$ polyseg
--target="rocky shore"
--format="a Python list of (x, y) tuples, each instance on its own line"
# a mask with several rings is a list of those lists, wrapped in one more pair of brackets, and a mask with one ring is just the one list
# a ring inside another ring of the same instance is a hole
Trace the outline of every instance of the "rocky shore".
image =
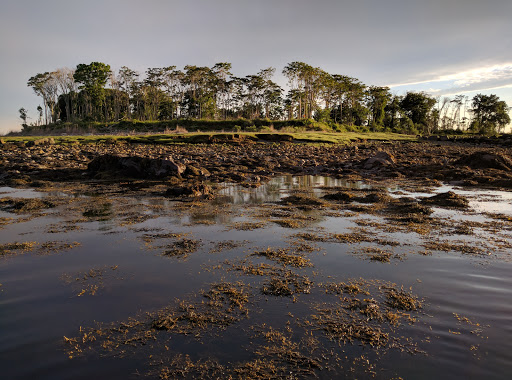
[(135, 144), (117, 142), (93, 144), (58, 145), (50, 139), (46, 139), (41, 143), (28, 146), (23, 143), (3, 143), (0, 150), (0, 184), (4, 186), (25, 187), (51, 186), (56, 183), (88, 183), (101, 184), (142, 181), (176, 186), (185, 184), (234, 182), (253, 187), (275, 175), (320, 175), (357, 180), (361, 179), (384, 180), (423, 180), (429, 182), (446, 182), (458, 185), (501, 188), (512, 188), (512, 161), (509, 148), (498, 145), (463, 144), (455, 142), (424, 141), (420, 142), (363, 142), (346, 145), (324, 145), (281, 143), (183, 144), (163, 145)]

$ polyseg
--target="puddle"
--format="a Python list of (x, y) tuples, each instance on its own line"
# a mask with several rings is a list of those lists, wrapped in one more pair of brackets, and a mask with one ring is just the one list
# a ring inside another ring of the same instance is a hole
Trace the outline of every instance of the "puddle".
[[(423, 193), (408, 192), (394, 185), (390, 196), (420, 198), (451, 191), (469, 198), (469, 210), (434, 208), (430, 215), (405, 215), (389, 211), (386, 204), (360, 202), (371, 188), (368, 184), (314, 176), (298, 177), (284, 176), (255, 188), (225, 183), (216, 199), (173, 202), (161, 196), (71, 197), (51, 193), (52, 198), (67, 198), (49, 211), (24, 219), (2, 210), (0, 230), (0, 361), (5, 378), (139, 378), (143, 376), (166, 378), (263, 378), (276, 377), (363, 378), (372, 377), (377, 379), (431, 377), (500, 379), (512, 372), (511, 275), (512, 223), (505, 217), (512, 214), (512, 193), (442, 187)], [(2, 197), (46, 198), (47, 192), (1, 188)], [(358, 202), (324, 201), (322, 195), (343, 190), (358, 196)], [(287, 202), (293, 194), (303, 196)]]

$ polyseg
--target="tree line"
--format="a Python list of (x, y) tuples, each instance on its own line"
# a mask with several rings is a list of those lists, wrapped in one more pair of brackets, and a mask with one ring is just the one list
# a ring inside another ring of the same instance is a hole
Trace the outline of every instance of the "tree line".
[[(60, 122), (116, 122), (124, 120), (157, 121), (180, 119), (209, 119), (213, 120), (254, 119), (266, 118), (272, 120), (313, 119), (335, 128), (339, 126), (352, 126), (373, 131), (386, 131), (429, 134), (449, 130), (469, 130), (481, 133), (498, 133), (510, 122), (507, 104), (495, 95), (478, 95), (470, 99), (462, 95), (452, 98), (435, 98), (423, 92), (409, 92), (402, 96), (392, 94), (388, 87), (366, 85), (356, 78), (330, 73), (302, 62), (292, 62), (285, 66), (281, 73), (287, 78), (289, 88), (287, 92), (272, 80), (276, 70), (271, 67), (243, 77), (234, 76), (231, 72), (232, 64), (225, 62), (216, 64), (211, 67), (187, 65), (181, 70), (174, 66), (148, 68), (143, 75), (123, 65), (116, 73), (107, 63), (93, 62), (89, 64), (79, 64), (75, 69), (63, 68), (50, 72), (39, 73), (31, 77), (26, 84), (42, 99), (43, 105), (38, 107), (38, 118), (32, 125), (50, 124)], [(27, 111), (22, 107), (19, 112), (25, 126), (27, 122)]]

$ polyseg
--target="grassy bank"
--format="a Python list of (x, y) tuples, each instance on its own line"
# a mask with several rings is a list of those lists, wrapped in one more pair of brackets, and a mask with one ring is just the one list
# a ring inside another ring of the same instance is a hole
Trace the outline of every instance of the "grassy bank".
[(117, 143), (123, 142), (128, 143), (150, 144), (207, 143), (231, 143), (254, 142), (277, 142), (300, 143), (313, 143), (346, 144), (351, 142), (364, 140), (385, 141), (407, 140), (412, 141), (416, 140), (416, 136), (388, 133), (331, 132), (265, 133), (244, 132), (238, 133), (197, 132), (191, 133), (148, 134), (130, 135), (84, 135), (62, 136), (25, 136), (5, 137), (1, 139), (5, 143), (45, 144), (66, 144)]
[(245, 132), (265, 132), (278, 130), (287, 132), (314, 131), (324, 131), (343, 130), (347, 129), (340, 126), (333, 126), (310, 119), (283, 120), (255, 119), (250, 120), (246, 119), (222, 120), (198, 119), (176, 119), (178, 120), (160, 121), (139, 121), (135, 120), (106, 123), (94, 122), (60, 123), (38, 126), (25, 126), (21, 134), (26, 135), (50, 135), (73, 134), (77, 135), (90, 134), (114, 134), (125, 133), (129, 134), (142, 133), (168, 133), (172, 131), (181, 132), (212, 132), (216, 131)]

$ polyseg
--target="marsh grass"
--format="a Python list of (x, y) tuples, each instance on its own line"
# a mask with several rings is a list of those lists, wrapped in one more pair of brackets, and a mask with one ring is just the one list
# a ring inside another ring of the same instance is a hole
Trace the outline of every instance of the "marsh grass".
[(260, 256), (276, 262), (294, 267), (300, 268), (307, 267), (312, 267), (313, 263), (301, 252), (296, 251), (292, 251), (292, 249), (286, 249), (274, 248), (268, 247), (266, 250), (258, 251), (252, 253), (251, 256)]
[(204, 300), (190, 301), (180, 300), (177, 307), (166, 309), (157, 313), (157, 317), (153, 319), (151, 325), (153, 329), (160, 330), (173, 331), (182, 334), (193, 334), (197, 337), (202, 331), (212, 327), (223, 329), (230, 325), (239, 321), (243, 318), (247, 318), (249, 311), (247, 305), (250, 299), (250, 293), (247, 285), (240, 282), (233, 283), (225, 282), (211, 284), (209, 290), (200, 293)]
[(386, 303), (389, 307), (400, 310), (410, 311), (414, 311), (422, 307), (422, 302), (418, 298), (418, 297), (409, 292), (406, 292), (403, 288), (397, 289), (393, 288), (386, 291)]
[(246, 222), (237, 222), (227, 226), (228, 230), (235, 229), (235, 230), (244, 231), (250, 231), (263, 228), (269, 223), (265, 221), (255, 222), (244, 221)]
[(10, 243), (0, 244), (0, 257), (10, 255), (31, 252), (29, 251), (33, 251), (38, 244), (38, 243), (33, 241), (31, 242), (16, 242)]
[(118, 267), (117, 265), (113, 266), (108, 266), (97, 268), (92, 268), (88, 270), (79, 272), (72, 274), (68, 274), (66, 273), (61, 276), (61, 280), (66, 284), (71, 286), (73, 291), (74, 296), (78, 297), (87, 296), (94, 296), (96, 295), (105, 288), (105, 282), (117, 278), (114, 274), (114, 271), (117, 271)]
[(238, 248), (240, 248), (245, 246), (250, 242), (246, 240), (242, 241), (229, 240), (225, 240), (223, 241), (217, 242), (213, 248), (208, 252), (213, 253), (218, 253), (231, 250)]
[(167, 245), (164, 249), (163, 256), (170, 257), (178, 257), (184, 259), (188, 257), (192, 253), (196, 252), (202, 245), (200, 240), (184, 238)]
[(11, 198), (7, 197), (0, 199), (0, 209), (9, 212), (20, 214), (32, 213), (47, 209), (53, 208), (57, 205), (51, 201), (38, 198)]

